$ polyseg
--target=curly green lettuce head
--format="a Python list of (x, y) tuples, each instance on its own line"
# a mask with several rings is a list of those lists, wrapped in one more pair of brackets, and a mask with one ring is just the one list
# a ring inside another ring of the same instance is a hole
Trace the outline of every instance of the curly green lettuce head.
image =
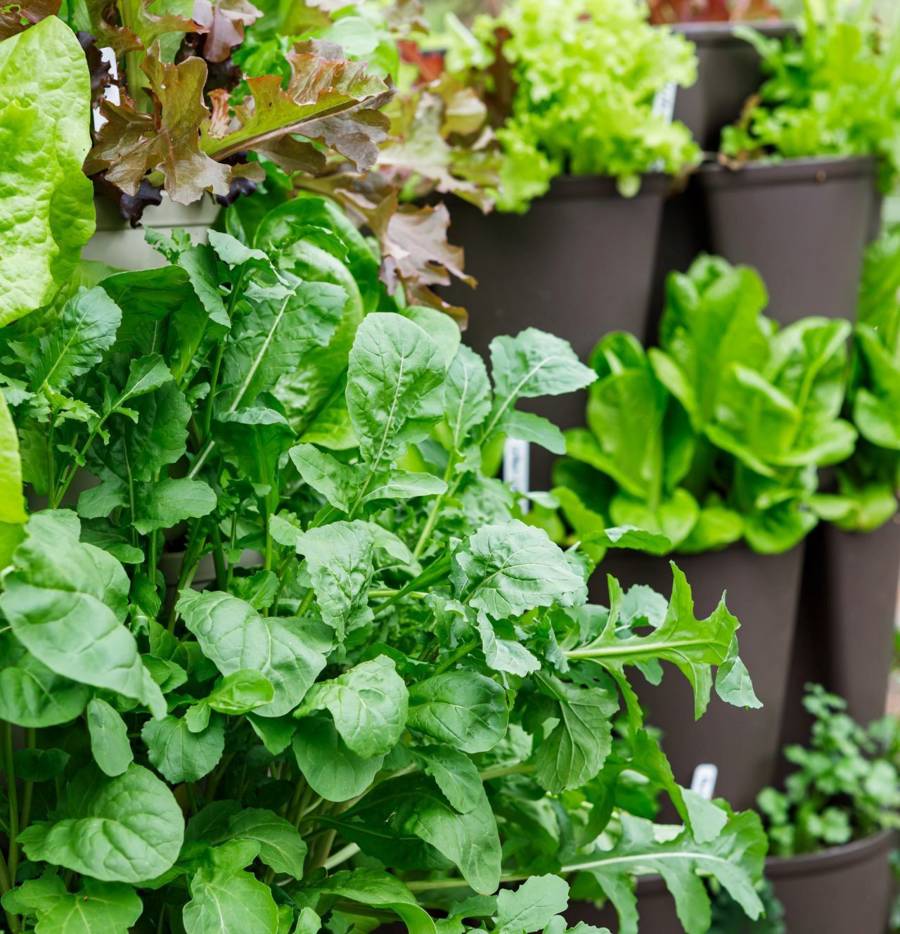
[(511, 66), (516, 87), (510, 116), (496, 134), (505, 155), (499, 203), (504, 210), (524, 210), (532, 199), (546, 192), (552, 179), (561, 173), (610, 175), (615, 177), (624, 196), (638, 192), (641, 175), (655, 169), (674, 175), (699, 159), (700, 151), (684, 124), (672, 122), (657, 104), (658, 96), (671, 84), (688, 86), (696, 80), (696, 59), (693, 46), (681, 36), (648, 24), (645, 4), (618, 0), (518, 0), (497, 18), (481, 17), (474, 26), (475, 36), (487, 47), (495, 46), (498, 30), (509, 34), (499, 51)]

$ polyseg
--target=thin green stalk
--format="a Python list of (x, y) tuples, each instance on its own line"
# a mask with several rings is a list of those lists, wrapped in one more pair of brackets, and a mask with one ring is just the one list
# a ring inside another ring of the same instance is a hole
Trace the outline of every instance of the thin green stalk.
[[(29, 826), (33, 796), (34, 784), (32, 781), (25, 781), (24, 788), (23, 801), (21, 811), (21, 816), (19, 824), (19, 828), (26, 828)], [(26, 744), (28, 749), (34, 749), (36, 745), (36, 731), (33, 727), (26, 730)]]
[(353, 857), (360, 852), (359, 845), (352, 843), (346, 846), (332, 855), (324, 862), (323, 867), (325, 870), (330, 871)]
[(497, 766), (481, 771), (480, 776), (482, 782), (493, 780), (516, 774), (528, 774), (535, 771), (535, 766), (527, 763), (521, 763), (516, 765), (506, 766)]
[(9, 810), (9, 847), (7, 864), (11, 884), (15, 884), (19, 854), (18, 840), (19, 824), (19, 809), (13, 752), (12, 724), (5, 722), (4, 727), (4, 740), (3, 744), (4, 762), (4, 768), (6, 775)]
[(480, 642), (476, 640), (472, 640), (459, 648), (436, 667), (434, 674), (440, 674), (446, 671), (468, 654), (479, 646)]

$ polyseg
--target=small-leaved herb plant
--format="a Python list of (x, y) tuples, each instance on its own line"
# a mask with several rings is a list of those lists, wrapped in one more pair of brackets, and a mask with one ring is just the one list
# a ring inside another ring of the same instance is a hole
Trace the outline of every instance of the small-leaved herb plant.
[(722, 132), (722, 155), (739, 163), (749, 160), (869, 155), (879, 157), (884, 188), (889, 190), (900, 169), (898, 157), (898, 127), (900, 123), (900, 25), (895, 10), (875, 16), (872, 2), (852, 3), (845, 0), (804, 0), (799, 34), (770, 39), (746, 27), (740, 33), (758, 49), (767, 78), (757, 94), (748, 101), (740, 121)]
[(846, 702), (817, 685), (809, 685), (803, 704), (814, 719), (809, 745), (786, 747), (785, 757), (795, 768), (786, 780), (783, 792), (769, 787), (759, 794), (758, 803), (765, 820), (772, 855), (787, 856), (809, 853), (863, 839), (884, 830), (900, 828), (900, 731), (896, 718), (889, 716), (864, 728), (846, 714)]
[[(722, 602), (707, 620), (695, 618), (688, 582), (674, 565), (671, 600), (611, 585), (610, 607), (586, 605), (587, 557), (520, 521), (512, 491), (479, 471), (482, 449), (502, 434), (558, 443), (556, 427), (516, 407), (520, 400), (581, 389), (597, 379), (564, 342), (534, 329), (492, 342), (490, 374), (447, 315), (392, 300), (379, 280), (379, 255), (329, 199), (302, 196), (264, 216), (249, 239), (233, 217), (202, 246), (181, 233), (153, 239), (170, 263), (157, 271), (116, 273), (0, 331), (0, 438), (0, 710), (4, 788), (0, 801), (2, 903), (10, 931), (82, 931), (271, 934), (372, 928), (398, 918), (413, 934), (434, 934), (437, 915), (451, 917), (447, 930), (562, 931), (568, 875), (584, 898), (612, 900), (626, 932), (637, 931), (634, 875), (659, 871), (668, 882), (686, 932), (702, 934), (711, 915), (701, 876), (714, 876), (753, 917), (765, 846), (759, 819), (680, 788), (644, 717), (627, 675), (672, 663), (691, 684), (700, 717), (713, 691), (738, 706), (756, 702), (737, 652), (737, 621)], [(684, 825), (661, 829), (629, 805), (636, 780), (665, 790)], [(659, 537), (627, 527), (603, 533), (609, 544), (646, 545)]]
[(674, 273), (669, 277), (658, 346), (647, 351), (628, 333), (609, 334), (600, 341), (590, 360), (599, 380), (590, 387), (585, 428), (566, 433), (567, 457), (556, 464), (554, 494), (578, 538), (605, 525), (633, 525), (664, 536), (676, 552), (695, 553), (721, 548), (743, 539), (758, 553), (786, 552), (804, 538), (818, 521), (813, 505), (818, 481), (817, 468), (842, 462), (853, 452), (858, 433), (841, 415), (847, 385), (849, 322), (810, 317), (784, 328), (762, 315), (768, 296), (758, 273), (747, 267), (734, 267), (719, 258), (702, 256), (686, 274)]

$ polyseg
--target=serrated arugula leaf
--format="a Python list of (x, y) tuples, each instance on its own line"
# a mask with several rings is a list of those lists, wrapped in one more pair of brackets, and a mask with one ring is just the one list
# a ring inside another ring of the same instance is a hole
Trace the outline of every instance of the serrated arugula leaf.
[(753, 881), (761, 873), (766, 843), (758, 816), (749, 811), (731, 817), (717, 838), (702, 844), (696, 843), (687, 831), (670, 841), (655, 840), (651, 822), (627, 815), (623, 816), (623, 837), (611, 850), (598, 852), (594, 858), (566, 868), (591, 873), (617, 907), (622, 934), (636, 934), (638, 928), (634, 894), (627, 879), (636, 870), (661, 875), (675, 901), (679, 920), (688, 934), (700, 934), (708, 930), (711, 922), (709, 896), (699, 876), (714, 877), (753, 920), (764, 911)]
[(73, 513), (48, 511), (34, 515), (26, 526), (25, 539), (13, 555), (13, 570), (5, 577), (0, 606), (16, 637), (32, 655), (57, 674), (83, 683), (112, 690), (148, 705), (156, 716), (165, 713), (165, 703), (159, 689), (142, 664), (133, 634), (123, 625), (128, 605), (129, 581), (120, 563), (99, 548), (79, 542), (80, 525)]
[[(611, 597), (610, 613), (603, 631), (588, 644), (566, 653), (571, 660), (587, 660), (617, 671), (628, 665), (634, 665), (651, 658), (669, 662), (678, 668), (694, 689), (694, 716), (699, 719), (707, 708), (713, 683), (712, 669), (732, 660), (735, 635), (740, 623), (728, 610), (723, 600), (706, 620), (696, 620), (691, 591), (684, 574), (672, 563), (673, 588), (663, 624), (648, 635), (622, 635), (616, 631), (623, 594), (614, 578), (608, 577)], [(724, 700), (735, 699), (735, 695), (727, 678), (723, 676)]]
[(255, 714), (265, 717), (279, 717), (297, 707), (327, 662), (323, 653), (328, 646), (319, 633), (313, 633), (308, 625), (294, 626), (287, 620), (262, 617), (249, 603), (225, 593), (217, 592), (198, 593), (190, 590), (182, 592), (176, 607), (187, 627), (197, 638), (203, 652), (224, 676), (246, 669), (256, 670), (271, 683), (275, 693), (273, 702), (256, 708)]
[(35, 823), (20, 833), (19, 840), (29, 860), (49, 862), (102, 881), (139, 883), (152, 879), (168, 870), (178, 857), (184, 835), (184, 823), (180, 808), (168, 787), (145, 768), (132, 763), (122, 775), (110, 779), (93, 769), (83, 770), (70, 781), (58, 813), (52, 821)]

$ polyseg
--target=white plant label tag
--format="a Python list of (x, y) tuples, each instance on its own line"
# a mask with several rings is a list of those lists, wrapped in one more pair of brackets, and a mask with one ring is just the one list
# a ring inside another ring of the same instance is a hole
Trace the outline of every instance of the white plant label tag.
[(664, 118), (668, 122), (673, 121), (678, 85), (674, 82), (668, 82), (655, 95), (652, 107), (653, 113)]
[[(515, 492), (526, 494), (529, 492), (530, 476), (530, 443), (517, 439), (507, 439), (504, 445), (502, 474), (504, 482)], [(527, 512), (529, 507), (527, 499), (522, 499), (520, 503), (523, 512)]]
[[(119, 86), (115, 83), (118, 79), (117, 62), (115, 52), (111, 47), (104, 47), (99, 49), (102, 61), (108, 64), (111, 77), (113, 81), (103, 92), (103, 97), (117, 105), (121, 104), (121, 96)], [(93, 123), (95, 131), (99, 131), (107, 122), (107, 118), (102, 115), (99, 105), (93, 109)]]
[(714, 797), (718, 774), (718, 767), (710, 763), (702, 763), (697, 766), (694, 771), (691, 784), (691, 790), (706, 800), (710, 800)]

